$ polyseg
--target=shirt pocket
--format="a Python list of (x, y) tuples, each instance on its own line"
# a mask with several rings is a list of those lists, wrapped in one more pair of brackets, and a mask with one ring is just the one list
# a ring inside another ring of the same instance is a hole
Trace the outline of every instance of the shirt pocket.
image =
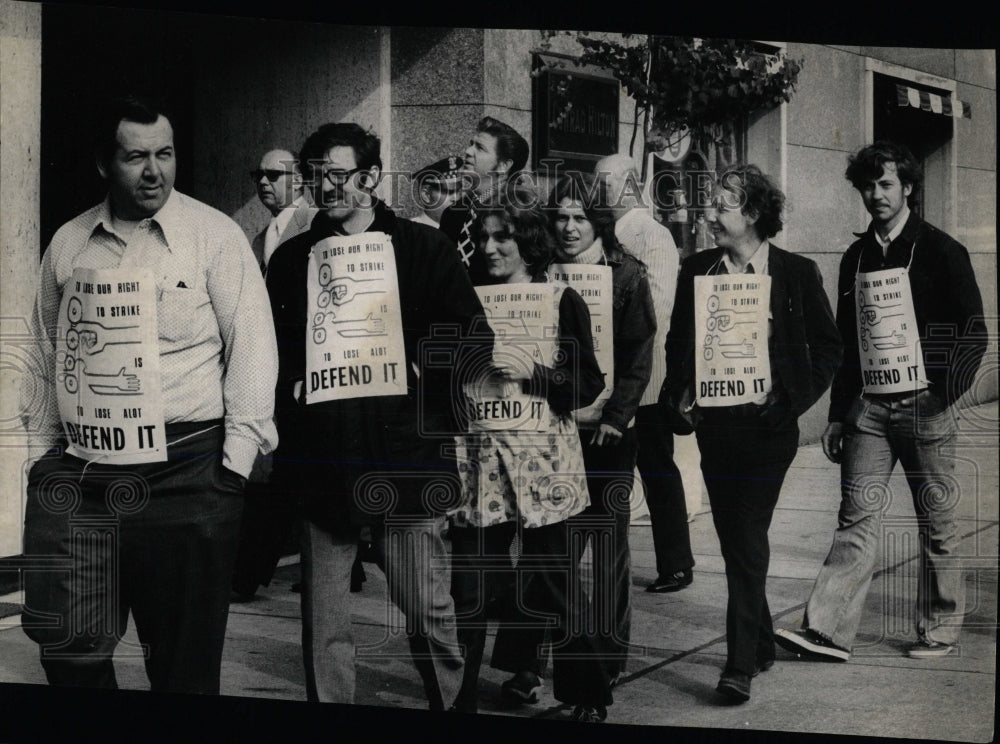
[(197, 289), (174, 288), (161, 290), (157, 305), (159, 338), (164, 341), (185, 346), (194, 344), (204, 337), (206, 318), (210, 314), (211, 302), (208, 294)]

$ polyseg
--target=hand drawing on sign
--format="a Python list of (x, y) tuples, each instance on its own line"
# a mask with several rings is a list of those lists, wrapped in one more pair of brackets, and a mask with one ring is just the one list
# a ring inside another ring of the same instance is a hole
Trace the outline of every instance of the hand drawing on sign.
[(326, 307), (332, 304), (336, 306), (342, 306), (347, 304), (360, 294), (384, 293), (384, 291), (376, 288), (366, 290), (362, 285), (379, 282), (377, 279), (361, 280), (356, 280), (349, 276), (341, 277), (333, 277), (331, 268), (329, 264), (321, 264), (319, 268), (319, 283), (327, 289), (319, 294), (317, 302), (320, 307)]
[[(720, 354), (726, 358), (751, 358), (756, 357), (755, 346), (744, 338), (740, 342), (723, 343), (719, 336), (710, 334), (705, 337), (704, 352), (704, 359), (709, 362), (714, 356), (714, 346), (720, 347)], [(722, 347), (737, 347), (724, 350)]]
[(372, 313), (368, 313), (366, 317), (361, 319), (354, 319), (336, 320), (337, 314), (331, 311), (315, 313), (313, 320), (313, 341), (317, 344), (325, 343), (327, 336), (327, 331), (323, 326), (327, 323), (346, 326), (337, 330), (338, 335), (347, 338), (384, 336), (388, 333), (385, 328), (385, 323), (382, 319), (374, 318)]
[(756, 357), (755, 346), (744, 339), (742, 341), (733, 343), (719, 343), (719, 347), (738, 347), (738, 350), (725, 350), (721, 351), (722, 356), (726, 358), (751, 358)]
[(753, 323), (753, 319), (747, 320), (738, 320), (735, 316), (744, 315), (752, 315), (756, 312), (754, 310), (744, 311), (739, 311), (728, 309), (720, 309), (720, 302), (717, 295), (712, 295), (708, 298), (707, 307), (709, 311), (709, 316), (706, 322), (706, 327), (708, 331), (713, 331), (726, 332), (732, 330), (736, 325)]
[[(894, 349), (902, 348), (906, 346), (906, 335), (897, 330), (884, 335), (878, 336), (871, 334), (870, 328), (865, 327), (861, 327), (861, 343), (864, 351), (868, 351), (868, 340), (870, 339), (874, 347), (879, 350)], [(885, 339), (891, 339), (891, 341), (885, 341)], [(882, 343), (877, 342), (882, 340)]]
[(142, 342), (130, 332), (138, 329), (139, 325), (123, 326), (106, 326), (95, 321), (88, 321), (82, 320), (82, 302), (76, 297), (72, 297), (68, 303), (67, 312), (70, 322), (70, 327), (66, 335), (67, 348), (73, 351), (80, 349), (89, 356), (93, 356), (103, 352), (108, 345), (135, 344)]
[(861, 306), (860, 311), (861, 322), (863, 325), (874, 326), (890, 318), (901, 317), (903, 313), (892, 313), (878, 312), (900, 307), (898, 303), (893, 305), (885, 306), (874, 304), (866, 304)]
[(83, 375), (87, 380), (86, 384), (93, 393), (100, 395), (141, 395), (139, 376), (132, 374), (126, 374), (124, 365), (117, 373), (109, 374), (87, 371), (85, 362), (81, 359), (67, 354), (63, 362), (65, 371), (57, 375), (57, 381), (62, 382), (69, 393), (75, 394), (79, 388), (79, 380), (78, 375)]

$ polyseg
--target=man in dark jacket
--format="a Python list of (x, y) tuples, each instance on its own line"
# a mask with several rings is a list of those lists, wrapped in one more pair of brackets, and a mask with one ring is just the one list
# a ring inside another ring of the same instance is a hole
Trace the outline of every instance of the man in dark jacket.
[[(739, 165), (724, 171), (715, 187), (714, 207), (706, 214), (717, 248), (692, 255), (682, 263), (666, 349), (667, 373), (662, 398), (674, 402), (696, 398), (694, 419), (701, 463), (725, 567), (728, 593), (726, 620), (727, 659), (716, 691), (732, 702), (744, 702), (750, 698), (751, 679), (774, 664), (775, 642), (765, 588), (770, 556), (768, 532), (784, 479), (798, 448), (798, 416), (812, 406), (826, 390), (841, 359), (841, 343), (817, 265), (808, 258), (782, 250), (769, 241), (782, 230), (784, 197), (773, 181), (753, 165)], [(758, 307), (758, 314), (734, 311), (733, 306), (743, 309)], [(739, 374), (762, 376), (752, 381)], [(732, 381), (734, 386), (712, 385)]]
[[(453, 464), (442, 456), (442, 445), (450, 442), (460, 413), (452, 408), (462, 385), (461, 370), (475, 366), (475, 349), (490, 351), (493, 339), (482, 318), (483, 310), (452, 245), (439, 231), (398, 218), (373, 195), (381, 170), (379, 138), (354, 124), (326, 124), (309, 137), (301, 151), (320, 212), (309, 231), (283, 244), (271, 259), (267, 279), (279, 342), (280, 369), (276, 395), (277, 428), (287, 435), (275, 460), (273, 477), (299, 492), (305, 517), (303, 540), (303, 648), (309, 700), (354, 702), (355, 670), (348, 587), (360, 526), (370, 525), (376, 550), (381, 552), (391, 598), (406, 615), (410, 646), (432, 710), (452, 705), (462, 680), (462, 656), (456, 640), (449, 572), (442, 536), (449, 493), (459, 494)], [(346, 236), (357, 236), (356, 261), (322, 264), (316, 273), (314, 252), (335, 254)], [(395, 392), (366, 390), (364, 374), (342, 374), (351, 363), (354, 369), (377, 368), (377, 378), (395, 379)], [(329, 336), (338, 337), (333, 346), (324, 346), (327, 369), (317, 370), (312, 345)], [(361, 300), (380, 280), (390, 287), (374, 304)], [(319, 387), (344, 386), (335, 398), (317, 402)], [(376, 262), (368, 252), (379, 244), (389, 246)], [(364, 347), (363, 339), (384, 339), (384, 346)], [(479, 329), (476, 343), (465, 343), (476, 325)], [(383, 358), (397, 359), (392, 376)]]
[(821, 441), (828, 459), (841, 465), (841, 504), (833, 544), (812, 591), (801, 631), (779, 630), (775, 638), (783, 647), (820, 659), (847, 661), (878, 556), (881, 515), (892, 497), (887, 485), (897, 460), (903, 464), (920, 524), (921, 571), (916, 608), (918, 641), (907, 650), (911, 658), (933, 658), (948, 655), (957, 643), (965, 607), (964, 576), (955, 563), (960, 538), (955, 513), (961, 496), (954, 477), (956, 425), (952, 406), (971, 385), (988, 343), (981, 297), (966, 248), (910, 211), (908, 201), (915, 197), (921, 182), (920, 167), (908, 149), (891, 142), (877, 142), (852, 157), (846, 173), (873, 218), (869, 227), (846, 252), (840, 266), (837, 323), (845, 344), (845, 359), (833, 382), (828, 426)]

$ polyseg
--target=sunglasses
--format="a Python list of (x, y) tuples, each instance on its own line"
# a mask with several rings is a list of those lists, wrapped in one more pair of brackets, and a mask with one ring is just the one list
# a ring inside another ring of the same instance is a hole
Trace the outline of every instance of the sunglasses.
[(254, 170), (248, 171), (252, 181), (259, 182), (262, 177), (266, 177), (268, 181), (273, 183), (283, 176), (291, 173), (293, 171), (273, 169), (256, 169)]

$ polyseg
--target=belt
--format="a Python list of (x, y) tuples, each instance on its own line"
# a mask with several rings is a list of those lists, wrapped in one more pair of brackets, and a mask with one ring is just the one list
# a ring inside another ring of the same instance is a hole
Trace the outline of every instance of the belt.
[(872, 394), (862, 393), (861, 397), (870, 399), (877, 402), (891, 403), (908, 402), (918, 397), (924, 390), (914, 392), (910, 391), (906, 391), (895, 393)]
[(755, 418), (759, 417), (762, 410), (762, 406), (754, 403), (746, 403), (736, 405), (716, 407), (699, 407), (699, 410), (704, 418), (712, 420), (721, 419), (736, 419)]

